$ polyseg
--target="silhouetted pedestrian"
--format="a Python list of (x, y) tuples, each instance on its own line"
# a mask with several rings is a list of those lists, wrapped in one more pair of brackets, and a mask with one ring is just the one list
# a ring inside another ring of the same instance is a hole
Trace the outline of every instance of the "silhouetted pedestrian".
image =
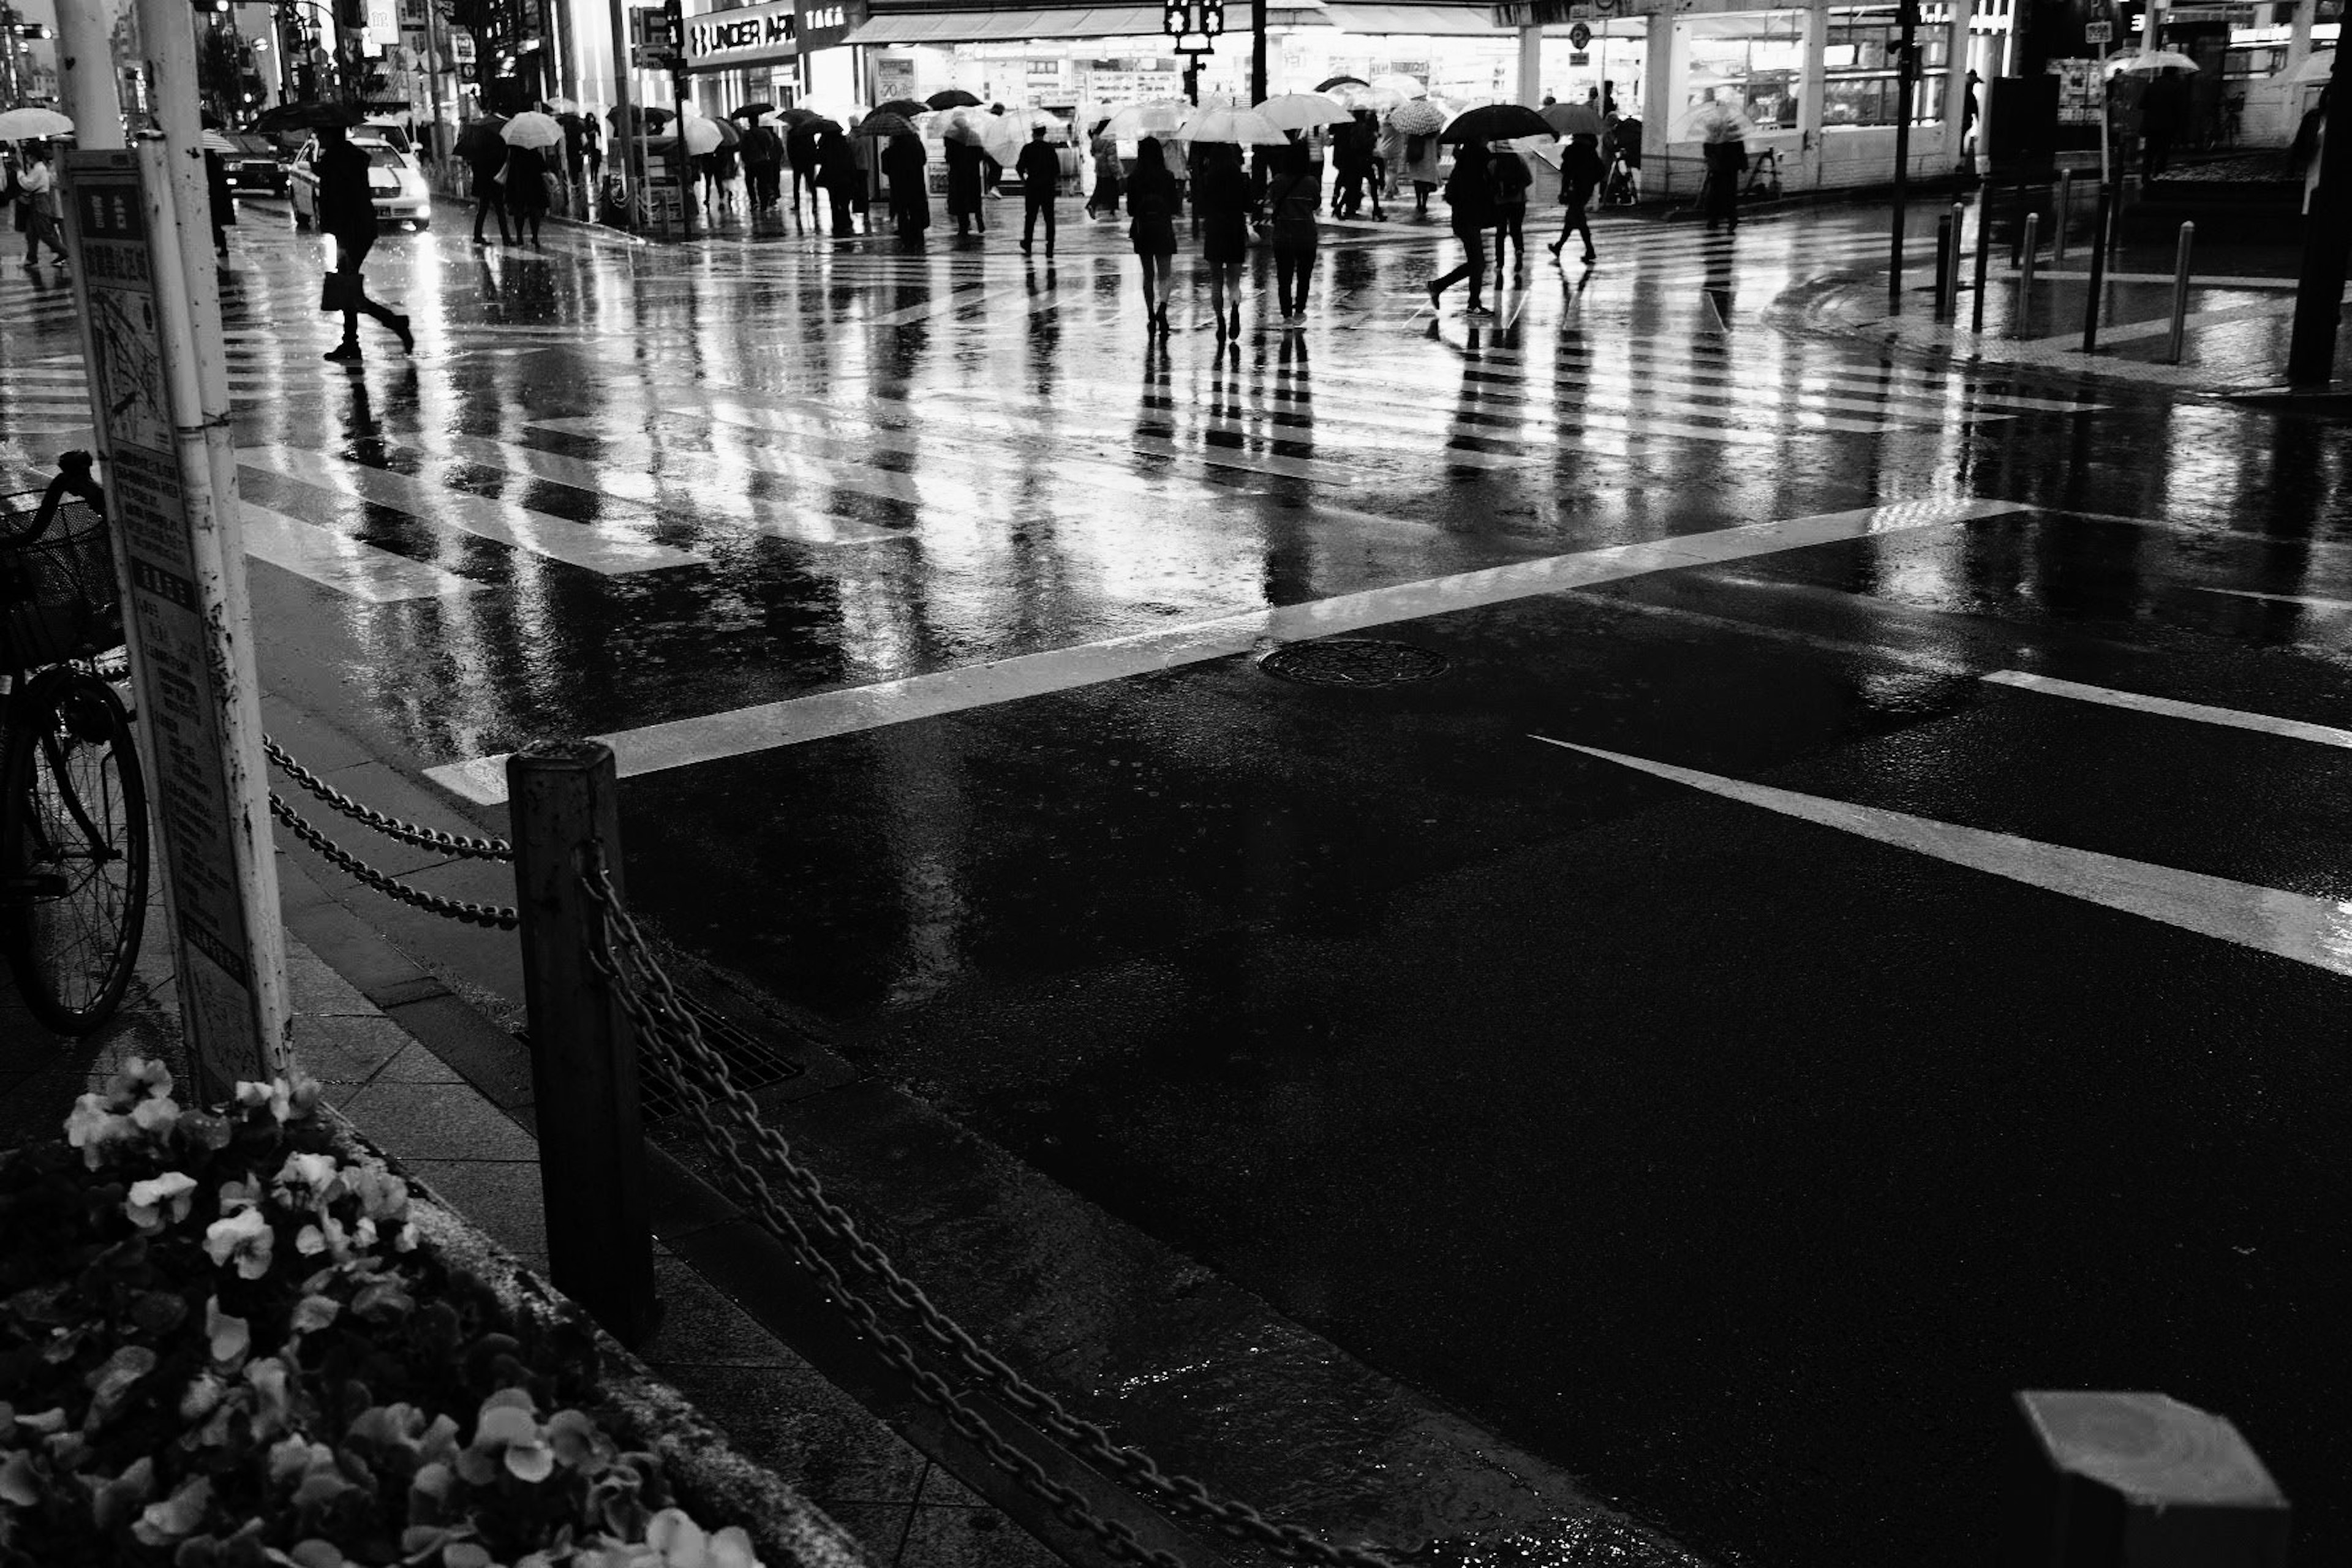
[(1318, 240), (1316, 215), (1320, 203), (1320, 187), (1306, 146), (1295, 143), (1279, 151), (1276, 173), (1269, 181), (1266, 200), (1270, 242), (1274, 256), (1282, 324), (1286, 328), (1303, 325)]
[(926, 174), (927, 155), (920, 138), (910, 132), (893, 136), (882, 153), (882, 168), (889, 189), (889, 206), (894, 230), (899, 237), (920, 242), (930, 223)]
[(1149, 324), (1163, 335), (1169, 331), (1166, 300), (1172, 288), (1172, 260), (1176, 247), (1172, 220), (1179, 196), (1176, 182), (1170, 173), (1158, 138), (1147, 137), (1139, 141), (1136, 166), (1125, 191), (1130, 220), (1130, 242), (1140, 261)]
[(1117, 141), (1102, 132), (1105, 121), (1097, 126), (1092, 143), (1094, 179), (1086, 207), (1088, 217), (1098, 214), (1115, 217), (1119, 208), (1124, 181)]
[(414, 342), (408, 317), (366, 297), (362, 274), (364, 261), (376, 238), (377, 221), (370, 180), (371, 156), (350, 142), (342, 127), (329, 125), (317, 131), (320, 150), (313, 165), (317, 174), (316, 207), (319, 227), (331, 237), (334, 247), (334, 279), (343, 320), (341, 341), (323, 356), (331, 361), (357, 364), (363, 357), (357, 335), (357, 317), (364, 311), (396, 334), (404, 352), (413, 352)]
[(471, 243), (480, 247), (488, 244), (484, 232), (486, 220), (492, 212), (497, 214), (500, 244), (511, 244), (507, 194), (500, 179), (506, 165), (506, 144), (492, 132), (478, 129), (461, 149), (472, 175), (477, 207)]
[(772, 129), (757, 123), (742, 133), (740, 152), (750, 189), (751, 206), (755, 213), (772, 210), (778, 204), (784, 155), (782, 142)]
[(518, 232), (527, 231), (529, 244), (534, 248), (541, 248), (541, 226), (551, 204), (549, 184), (551, 172), (546, 157), (538, 148), (518, 146), (510, 147), (505, 169), (504, 184), (508, 206), (515, 216)]
[(1023, 184), (1024, 210), (1021, 249), (1024, 255), (1031, 254), (1034, 227), (1042, 215), (1045, 230), (1045, 255), (1049, 259), (1054, 257), (1056, 234), (1055, 197), (1060, 174), (1059, 152), (1046, 142), (1047, 131), (1044, 125), (1034, 126), (1029, 142), (1021, 149), (1014, 166)]
[(1495, 207), (1496, 286), (1498, 292), (1504, 285), (1506, 249), (1511, 251), (1513, 271), (1524, 267), (1524, 223), (1533, 175), (1523, 158), (1505, 145), (1490, 149), (1489, 168)]
[(1444, 186), (1444, 197), (1450, 207), (1452, 230), (1465, 252), (1464, 264), (1428, 283), (1428, 291), (1433, 310), (1442, 310), (1442, 293), (1455, 283), (1467, 279), (1472, 295), (1465, 314), (1492, 314), (1482, 303), (1485, 231), (1493, 222), (1492, 187), (1485, 146), (1470, 142), (1457, 152), (1454, 166)]
[(1564, 212), (1559, 237), (1548, 247), (1557, 259), (1571, 233), (1581, 234), (1584, 247), (1583, 259), (1588, 266), (1597, 259), (1586, 208), (1606, 174), (1595, 138), (1588, 132), (1574, 135), (1563, 152), (1560, 171), (1560, 200)]
[(791, 174), (794, 217), (798, 218), (804, 188), (808, 196), (810, 218), (817, 217), (821, 205), (816, 176), (820, 163), (820, 145), (822, 134), (816, 121), (806, 121), (785, 132), (784, 142), (787, 162)]
[(1429, 198), (1438, 189), (1440, 150), (1436, 137), (1433, 133), (1407, 136), (1404, 148), (1405, 177), (1412, 183), (1415, 203), (1415, 217), (1427, 218)]
[(1252, 208), (1249, 181), (1238, 145), (1202, 142), (1194, 144), (1201, 161), (1192, 200), (1201, 224), (1203, 259), (1209, 273), (1213, 308), (1219, 339), (1239, 335), (1241, 276), (1246, 258)]
[(55, 178), (44, 144), (27, 142), (23, 148), (17, 177), (16, 226), (26, 236), (25, 268), (37, 267), (39, 247), (45, 244), (52, 250), (54, 262), (63, 266), (68, 256), (61, 242)]
[(815, 183), (829, 197), (833, 232), (838, 237), (854, 233), (854, 207), (863, 176), (850, 138), (840, 131), (823, 132), (817, 145), (818, 162)]
[(1702, 208), (1707, 230), (1712, 231), (1718, 222), (1726, 224), (1727, 230), (1736, 232), (1740, 177), (1748, 169), (1748, 161), (1743, 139), (1736, 136), (1705, 143), (1702, 150), (1706, 169)]
[(2191, 116), (2191, 97), (2189, 84), (2177, 68), (2166, 67), (2146, 90), (2141, 100), (2141, 123), (2143, 142), (2142, 179), (2150, 182), (2168, 169), (2170, 150), (2175, 138), (2187, 128)]
[(979, 145), (950, 135), (944, 146), (947, 178), (946, 198), (948, 214), (955, 220), (959, 238), (970, 237), (975, 226), (984, 232), (985, 225), (982, 210), (985, 158)]

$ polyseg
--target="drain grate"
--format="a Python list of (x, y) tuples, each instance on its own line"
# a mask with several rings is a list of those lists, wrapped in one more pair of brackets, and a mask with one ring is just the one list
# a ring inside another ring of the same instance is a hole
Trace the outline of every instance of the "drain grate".
[(1431, 679), (1450, 669), (1450, 661), (1436, 652), (1406, 643), (1381, 639), (1329, 638), (1283, 645), (1259, 659), (1260, 669), (1279, 679), (1309, 684), (1349, 687), (1387, 686)]
[[(728, 1063), (733, 1081), (749, 1093), (800, 1076), (807, 1070), (803, 1065), (782, 1055), (696, 998), (685, 997), (686, 1008), (714, 1051)], [(640, 1117), (647, 1123), (662, 1120), (685, 1109), (685, 1095), (655, 1056), (641, 1052), (639, 1056)]]

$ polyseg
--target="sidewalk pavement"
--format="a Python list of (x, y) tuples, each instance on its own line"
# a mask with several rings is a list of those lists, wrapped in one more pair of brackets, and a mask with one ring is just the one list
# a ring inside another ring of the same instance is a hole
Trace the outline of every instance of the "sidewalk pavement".
[[(856, 1539), (875, 1568), (918, 1563), (947, 1568), (1041, 1568), (1058, 1560), (819, 1373), (683, 1259), (677, 1248), (721, 1223), (716, 1212), (685, 1213), (659, 1213), (654, 1265), (666, 1315), (656, 1334), (635, 1353), (727, 1432), (740, 1453), (769, 1468)], [(290, 932), (287, 957), (302, 1069), (321, 1081), (328, 1100), (405, 1172), (534, 1269), (547, 1267), (535, 1141), (528, 1125), (509, 1115)], [(12, 986), (0, 980), (0, 1150), (59, 1134), (71, 1104), (135, 1055), (163, 1061), (185, 1082), (189, 1066), (173, 997), (171, 957), (160, 908), (152, 906), (138, 973), (120, 1015), (92, 1037), (73, 1041), (52, 1036), (25, 1011)], [(440, 983), (384, 948), (371, 980), (378, 994), (445, 1020), (456, 1001)], [(307, 884), (297, 866), (281, 869)]]

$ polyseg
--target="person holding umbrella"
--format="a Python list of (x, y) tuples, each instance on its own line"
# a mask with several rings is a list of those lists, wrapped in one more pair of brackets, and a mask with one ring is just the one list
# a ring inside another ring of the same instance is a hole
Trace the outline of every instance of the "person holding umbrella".
[(415, 352), (409, 317), (366, 297), (362, 275), (364, 261), (376, 238), (377, 222), (370, 178), (370, 156), (351, 143), (341, 124), (321, 124), (316, 132), (320, 150), (315, 160), (319, 226), (334, 241), (334, 279), (343, 320), (341, 341), (323, 356), (332, 362), (356, 365), (363, 359), (357, 331), (357, 316), (364, 311), (397, 336), (405, 353)]
[(925, 174), (927, 157), (920, 137), (909, 130), (892, 136), (882, 155), (882, 167), (889, 187), (889, 205), (897, 235), (920, 244), (930, 222)]
[(551, 205), (550, 184), (553, 170), (549, 153), (562, 142), (562, 127), (551, 117), (534, 110), (514, 116), (499, 133), (509, 152), (497, 183), (503, 190), (506, 209), (515, 215), (517, 232), (528, 231), (530, 246), (541, 249), (541, 225)]
[(1305, 143), (1293, 143), (1278, 151), (1276, 171), (1268, 184), (1267, 205), (1282, 324), (1285, 329), (1302, 327), (1319, 237), (1315, 216), (1320, 202), (1320, 186)]
[(976, 128), (971, 142), (951, 133), (945, 141), (948, 212), (956, 221), (958, 238), (969, 238), (976, 227), (984, 233), (985, 224), (982, 209), (985, 156), (978, 142)]
[(1108, 133), (1108, 120), (1097, 123), (1094, 130), (1091, 149), (1094, 169), (1094, 179), (1086, 205), (1087, 216), (1091, 218), (1098, 213), (1107, 216), (1115, 216), (1118, 209), (1123, 184), (1123, 173), (1116, 139)]
[(1045, 256), (1049, 260), (1054, 257), (1056, 233), (1055, 197), (1060, 174), (1058, 152), (1047, 142), (1048, 126), (1039, 123), (1033, 126), (1029, 142), (1023, 147), (1015, 161), (1015, 170), (1022, 182), (1024, 195), (1024, 229), (1021, 248), (1024, 256), (1031, 253), (1035, 226), (1042, 213), (1045, 230)]
[(1125, 190), (1130, 219), (1130, 242), (1140, 262), (1150, 328), (1164, 336), (1169, 330), (1166, 300), (1172, 288), (1172, 260), (1176, 247), (1172, 220), (1181, 195), (1157, 137), (1146, 136), (1139, 141), (1136, 166)]
[(817, 146), (819, 167), (814, 178), (815, 185), (825, 192), (830, 200), (833, 233), (837, 237), (854, 233), (853, 204), (860, 192), (862, 174), (850, 137), (836, 127), (822, 132)]
[(1580, 234), (1583, 240), (1583, 261), (1588, 267), (1597, 260), (1586, 207), (1605, 174), (1595, 136), (1580, 132), (1571, 137), (1562, 154), (1560, 169), (1560, 200), (1565, 213), (1559, 237), (1548, 248), (1557, 261), (1571, 232)]
[(26, 234), (26, 245), (24, 268), (37, 268), (40, 246), (49, 246), (55, 265), (64, 266), (68, 256), (61, 242), (54, 174), (47, 157), (46, 142), (27, 142), (21, 147), (17, 177), (16, 225)]
[(766, 123), (766, 114), (760, 114), (742, 133), (740, 151), (750, 190), (750, 203), (754, 213), (771, 211), (778, 203), (785, 153), (782, 140)]
[(1195, 141), (1194, 145), (1200, 164), (1193, 193), (1194, 211), (1201, 223), (1203, 258), (1209, 271), (1213, 306), (1219, 340), (1240, 336), (1241, 274), (1246, 262), (1250, 221), (1253, 215), (1250, 184), (1238, 144)]
[(819, 164), (819, 147), (824, 121), (812, 115), (788, 127), (783, 136), (786, 160), (791, 174), (794, 219), (798, 220), (804, 186), (808, 195), (812, 221), (818, 216), (819, 198), (816, 174)]
[(1515, 272), (1524, 268), (1524, 224), (1533, 176), (1524, 159), (1506, 141), (1493, 143), (1489, 162), (1494, 195), (1496, 223), (1496, 281), (1498, 293), (1505, 284), (1505, 251), (1508, 248), (1513, 256), (1512, 268)]
[(1451, 226), (1466, 257), (1462, 265), (1427, 284), (1433, 310), (1442, 310), (1442, 293), (1455, 283), (1466, 279), (1471, 291), (1466, 315), (1491, 315), (1482, 301), (1484, 269), (1484, 232), (1493, 222), (1492, 187), (1485, 144), (1471, 141), (1461, 146), (1444, 188), (1444, 196), (1451, 209)]
[(487, 246), (484, 231), (486, 220), (495, 211), (499, 226), (499, 240), (502, 245), (513, 243), (501, 177), (506, 166), (507, 148), (499, 134), (504, 122), (493, 117), (475, 121), (459, 139), (457, 151), (472, 174), (477, 209), (471, 239), (475, 246)]

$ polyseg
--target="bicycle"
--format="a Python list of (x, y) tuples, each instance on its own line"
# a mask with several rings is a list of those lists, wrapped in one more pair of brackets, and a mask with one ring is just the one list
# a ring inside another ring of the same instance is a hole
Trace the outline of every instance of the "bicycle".
[(149, 885), (149, 828), (146, 791), (126, 704), (106, 677), (123, 673), (120, 599), (101, 490), (91, 476), (89, 453), (68, 452), (23, 530), (8, 531), (25, 497), (0, 498), (0, 942), (27, 1009), (50, 1030), (70, 1036), (89, 1034), (112, 1016), (128, 987), (141, 943)]

